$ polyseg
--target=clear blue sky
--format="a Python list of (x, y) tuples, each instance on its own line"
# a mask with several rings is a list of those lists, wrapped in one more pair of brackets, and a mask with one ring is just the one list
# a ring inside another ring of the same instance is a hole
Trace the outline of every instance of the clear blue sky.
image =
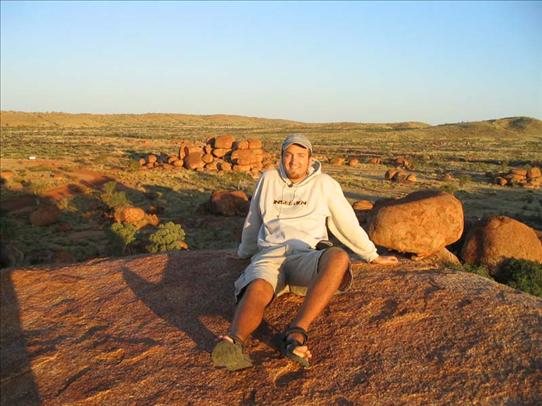
[(1, 110), (109, 113), (173, 112), (195, 114), (225, 113), (316, 122), (339, 121), (386, 122), (413, 120), (435, 123), (466, 121), (523, 115), (542, 119), (542, 4), (538, 2), (250, 2), (229, 3), (213, 2), (39, 2), (1, 1)]

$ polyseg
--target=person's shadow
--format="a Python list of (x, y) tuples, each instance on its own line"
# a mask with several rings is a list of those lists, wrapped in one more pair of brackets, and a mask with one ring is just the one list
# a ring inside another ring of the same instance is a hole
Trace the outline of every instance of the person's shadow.
[[(233, 251), (219, 250), (221, 251), (208, 251), (208, 255), (217, 257), (203, 262), (199, 256), (184, 252), (169, 252), (167, 264), (162, 272), (162, 278), (158, 283), (149, 282), (137, 273), (127, 268), (122, 269), (124, 280), (138, 298), (144, 302), (155, 314), (190, 337), (200, 350), (211, 352), (216, 340), (217, 334), (223, 334), (228, 333), (229, 323), (232, 319), (235, 307), (233, 284), (236, 279), (247, 265), (248, 261), (232, 258)], [(274, 329), (264, 320), (260, 327), (253, 336), (260, 341), (273, 346)], [(227, 272), (219, 271), (227, 268)], [(220, 266), (213, 266), (220, 262)]]

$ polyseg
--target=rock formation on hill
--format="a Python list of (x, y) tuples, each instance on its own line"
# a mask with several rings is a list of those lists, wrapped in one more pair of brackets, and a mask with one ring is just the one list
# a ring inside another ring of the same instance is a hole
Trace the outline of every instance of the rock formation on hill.
[(216, 335), (226, 331), (234, 309), (232, 284), (247, 262), (229, 258), (226, 251), (187, 251), (158, 255), (145, 255), (112, 260), (101, 259), (73, 266), (51, 268), (7, 269), (2, 271), (1, 400), (3, 405), (62, 404), (294, 404), (300, 405), (357, 404), (539, 404), (542, 400), (542, 300), (473, 275), (406, 261), (390, 268), (366, 264), (356, 266), (354, 289), (337, 297), (311, 329), (309, 344), (314, 355), (312, 368), (304, 371), (278, 354), (271, 344), (273, 335), (285, 327), (303, 299), (286, 294), (269, 305), (265, 322), (248, 345), (256, 367), (235, 373), (213, 368), (209, 355)]

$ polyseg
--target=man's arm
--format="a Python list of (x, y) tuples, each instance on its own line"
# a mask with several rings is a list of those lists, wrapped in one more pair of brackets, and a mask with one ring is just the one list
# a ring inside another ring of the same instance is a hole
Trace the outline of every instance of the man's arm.
[(250, 204), (249, 211), (245, 220), (242, 232), (241, 242), (237, 251), (237, 255), (241, 258), (249, 258), (257, 252), (257, 243), (258, 235), (262, 222), (262, 218), (259, 206), (259, 202), (261, 194), (261, 190), (263, 182), (263, 177), (261, 177), (257, 183)]
[(328, 205), (331, 215), (328, 219), (328, 226), (330, 230), (338, 239), (355, 253), (368, 262), (371, 262), (379, 257), (375, 246), (359, 223), (353, 209), (345, 197), (339, 184), (331, 178), (327, 186), (331, 188), (328, 194)]

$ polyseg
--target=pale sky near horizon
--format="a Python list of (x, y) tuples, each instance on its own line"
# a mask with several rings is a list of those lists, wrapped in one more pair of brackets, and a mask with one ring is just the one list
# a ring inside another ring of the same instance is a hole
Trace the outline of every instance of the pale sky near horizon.
[(346, 121), (365, 122), (422, 121), (433, 124), (528, 115), (542, 120), (542, 4), (538, 2), (133, 2), (41, 2), (1, 1), (1, 110), (58, 111), (78, 113), (131, 113), (162, 112), (196, 114), (233, 114), (314, 122)]

